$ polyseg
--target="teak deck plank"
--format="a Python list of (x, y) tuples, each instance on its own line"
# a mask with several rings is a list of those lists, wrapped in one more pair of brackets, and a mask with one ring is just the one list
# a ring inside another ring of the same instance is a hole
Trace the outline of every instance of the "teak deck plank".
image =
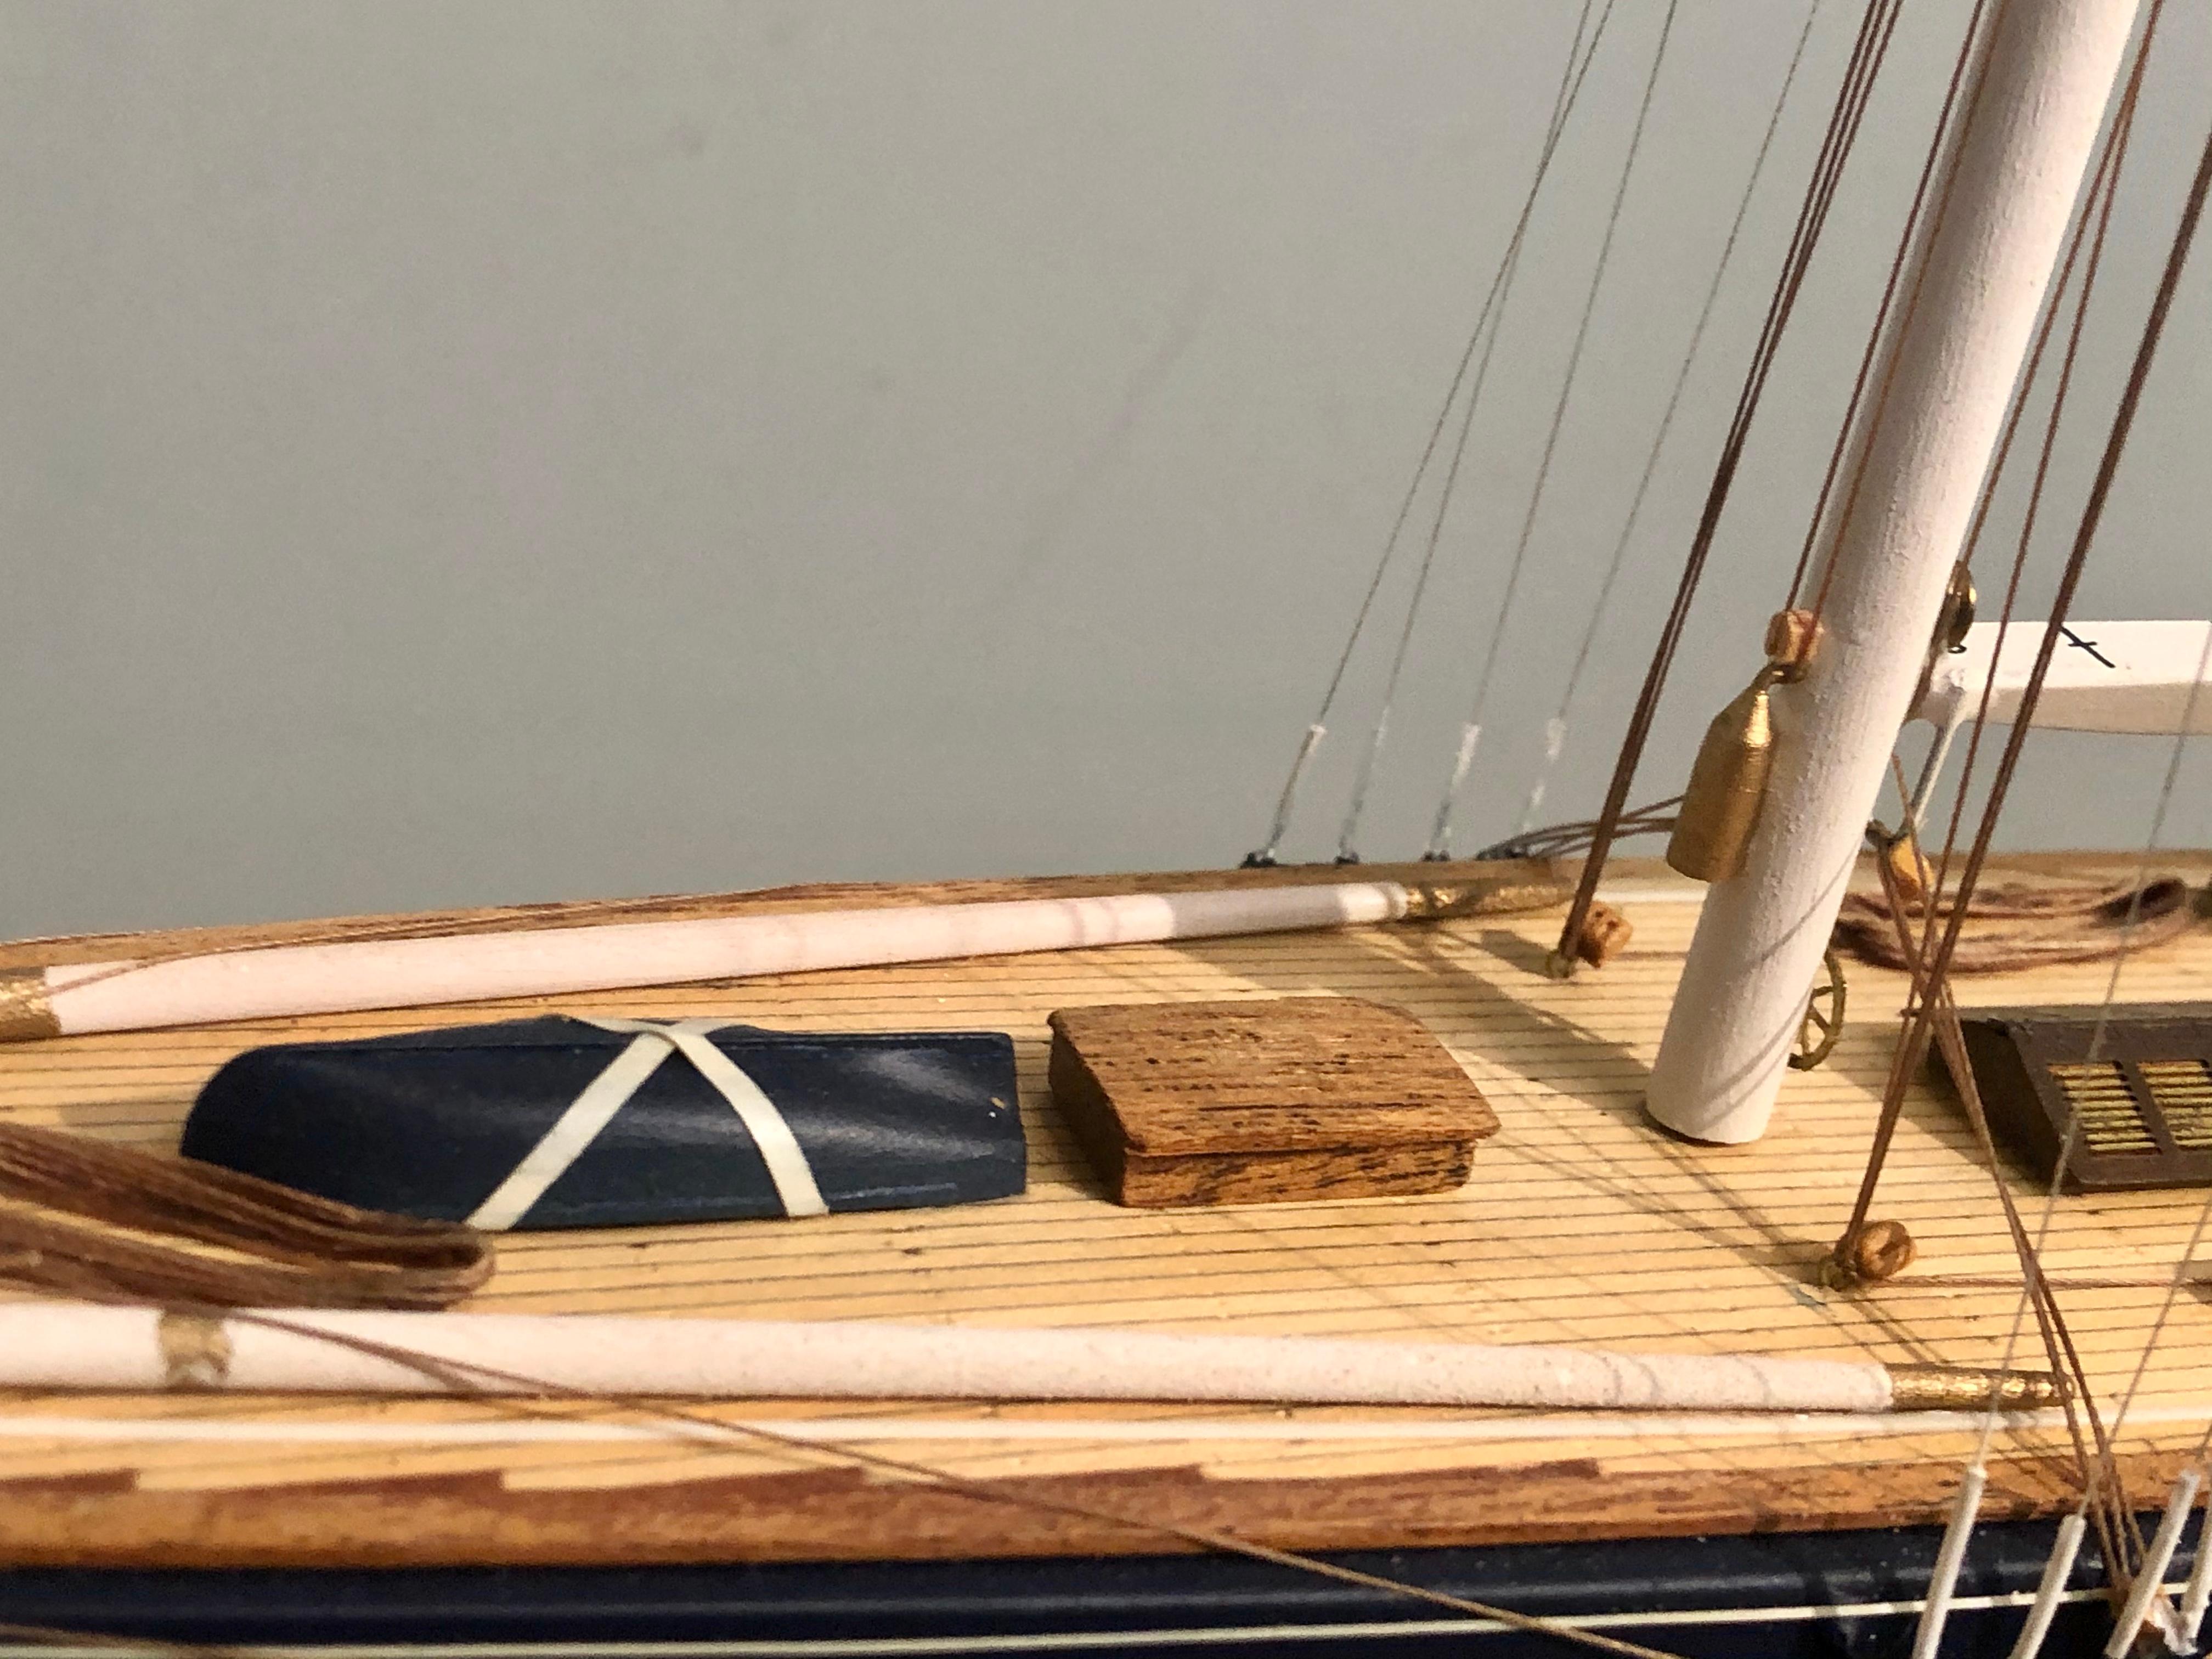
[[(144, 1145), (169, 1146), (198, 1087), (230, 1054), (265, 1041), (380, 1033), (556, 1007), (659, 1018), (709, 1013), (802, 1029), (1006, 1029), (1016, 1037), (1030, 1152), (1030, 1192), (1000, 1204), (770, 1222), (509, 1237), (481, 1308), (1041, 1325), (1121, 1322), (1150, 1328), (1510, 1341), (1996, 1363), (2006, 1350), (2017, 1293), (1927, 1284), (1927, 1275), (2009, 1272), (1996, 1198), (1963, 1121), (1935, 1084), (1915, 1087), (1875, 1212), (1907, 1222), (1923, 1253), (1905, 1280), (1857, 1297), (1821, 1289), (1814, 1266), (1844, 1221), (1861, 1170), (1903, 990), (1899, 975), (1853, 965), (1850, 1029), (1828, 1066), (1790, 1078), (1768, 1138), (1748, 1148), (1690, 1148), (1647, 1127), (1638, 1099), (1696, 913), (1696, 890), (1638, 860), (1611, 871), (1607, 890), (1638, 936), (1608, 967), (1562, 985), (1542, 973), (1557, 909), (1410, 930), (1364, 929), (857, 970), (732, 983), (52, 1041), (0, 1049), (0, 1115)], [(714, 1418), (817, 1437), (804, 1452), (762, 1443), (702, 1445), (622, 1407), (274, 1396), (0, 1395), (0, 1563), (393, 1565), (909, 1558), (1174, 1549), (1160, 1533), (977, 1498), (839, 1465), (840, 1446), (878, 1451), (1052, 1501), (1305, 1549), (1899, 1524), (1939, 1517), (1972, 1442), (1972, 1424), (1142, 1405), (756, 1401), (708, 1405)], [(1460, 1190), (1416, 1197), (1150, 1212), (1111, 1205), (1045, 1094), (1046, 1015), (1083, 1004), (1317, 994), (1362, 996), (1413, 1012), (1454, 1052), (1502, 1120)], [(2176, 1299), (2120, 1442), (2130, 1484), (2152, 1500), (2212, 1423), (2212, 1313), (2193, 1291)], [(2206, 1201), (2187, 1189), (2062, 1199), (2046, 1257), (2057, 1275), (2169, 1273)], [(1341, 878), (1322, 870), (799, 889), (622, 906), (626, 918)], [(2154, 1284), (2061, 1294), (2100, 1390), (2122, 1392), (2167, 1294)], [(2073, 1498), (2064, 1431), (2045, 1423), (2000, 1434), (1987, 1505), (1993, 1516), (2048, 1512)], [(374, 919), (0, 945), (0, 965), (109, 957), (178, 945), (217, 949), (392, 927)], [(2098, 1002), (2110, 968), (2096, 963), (1961, 981), (1963, 1003)], [(2123, 1000), (2189, 1000), (2212, 964), (2212, 933), (2200, 931), (2128, 964)], [(476, 929), (596, 919), (588, 904), (414, 918)], [(2132, 870), (2134, 854), (2009, 860), (2012, 868)], [(2212, 857), (2160, 860), (2201, 883)]]

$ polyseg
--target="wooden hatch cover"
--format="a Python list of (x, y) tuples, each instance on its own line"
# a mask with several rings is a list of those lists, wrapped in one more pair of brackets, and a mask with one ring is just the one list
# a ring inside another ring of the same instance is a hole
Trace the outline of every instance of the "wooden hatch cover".
[(1114, 1196), (1123, 1205), (1153, 1206), (1307, 1200), (1438, 1192), (1466, 1181), (1475, 1142), (1496, 1132), (1498, 1120), (1461, 1066), (1419, 1020), (1404, 1011), (1358, 999), (1325, 997), (1076, 1007), (1051, 1015), (1050, 1091)]

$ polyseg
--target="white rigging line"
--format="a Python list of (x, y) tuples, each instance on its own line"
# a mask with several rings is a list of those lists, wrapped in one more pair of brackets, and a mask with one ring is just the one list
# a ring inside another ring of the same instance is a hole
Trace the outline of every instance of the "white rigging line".
[[(1512, 1635), (1512, 1628), (1492, 1619), (1462, 1617), (1051, 1631), (953, 1635), (569, 1640), (530, 1639), (225, 1644), (216, 1650), (226, 1659), (972, 1659), (975, 1656), (1048, 1655), (1278, 1648), (1325, 1642), (1388, 1642), (1396, 1648), (1417, 1638), (1482, 1638)], [(1911, 1598), (1870, 1601), (1729, 1606), (1562, 1615), (1552, 1622), (1573, 1631), (1724, 1631), (1760, 1626), (1837, 1626), (1844, 1629), (1913, 1613), (1923, 1603)], [(91, 1637), (62, 1646), (48, 1641), (0, 1638), (0, 1659), (165, 1659), (175, 1650), (142, 1638)], [(1954, 1606), (1978, 1612), (2015, 1608), (2028, 1602), (2025, 1592), (1960, 1597)], [(2079, 1606), (2096, 1598), (2085, 1590), (2061, 1598)], [(1481, 1655), (1486, 1648), (1436, 1649)]]
[(1486, 648), (1469, 715), (1464, 726), (1454, 767), (1439, 806), (1424, 857), (1439, 860), (1449, 856), (1452, 813), (1474, 754), (1489, 688), (1518, 587), (1559, 436), (1574, 389), (1638, 153), (1680, 1), (1669, 0), (1608, 214), (1605, 229), (1530, 493), (1492, 635)]
[[(1470, 333), (1360, 604), (1314, 721), (1308, 726), (1285, 782), (1265, 845), (1243, 860), (1247, 867), (1273, 866), (1289, 824), (1301, 778), (1326, 732), (1328, 720), (1383, 580), (1486, 328), (1494, 349), (1496, 330), (1491, 326), (1515, 268), (1526, 229), (1562, 132), (1616, 1), (1607, 0), (1585, 48), (1584, 38), (1595, 0), (1583, 0), (1540, 154), (1510, 239)], [(1486, 350), (1470, 398), (1470, 410), (1490, 358)]]
[[(2175, 1481), (2166, 1511), (2106, 1652), (2110, 1655), (2127, 1652), (2146, 1619), (2164, 1611), (2162, 1581), (2200, 1484), (2202, 1452)], [(2212, 1218), (2212, 1193), (2208, 1193), (2162, 1299), (2127, 1388), (2115, 1412), (2108, 1436), (2115, 1447), (2141, 1387), (2150, 1361)], [(2138, 892), (2148, 873), (2177, 784), (2209, 666), (2212, 666), (2212, 634), (2208, 634), (2176, 733), (2139, 872)], [(2138, 918), (2131, 905), (2092, 1036), (2087, 1056), (2093, 1063), (2101, 1050), (2126, 953), (2126, 942)], [(2067, 1143), (2069, 1149), (2076, 1127), (2077, 1108), (2070, 1110)], [(2052, 1197), (2056, 1193), (2063, 1167), (2054, 1174)], [(2202, 1556), (2207, 1541), (2200, 1537), (2197, 1548)]]
[[(2013, 1652), (2013, 1659), (2035, 1659), (2081, 1547), (2093, 1493), (2087, 1490), (2062, 1525), (2030, 1618)], [(2174, 793), (2212, 656), (2212, 634), (2208, 635), (2172, 747), (2135, 883), (2138, 892), (2148, 880)], [(2138, 1363), (2107, 1433), (2114, 1445), (2135, 1402), (2154, 1346), (2161, 1335), (2212, 1216), (2212, 1195), (2208, 1194), (2144, 1344)], [(2080, 1107), (2070, 1103), (2056, 1163), (2039, 1215), (2033, 1250), (2039, 1261), (2046, 1244), (2066, 1171), (2081, 1133)], [(2125, 918), (2086, 1054), (2093, 1064), (2101, 1049), (2139, 915), (2132, 906)], [(2149, 1595), (2157, 1589), (2179, 1535), (2179, 1521), (2160, 1527), (2166, 1559), (2146, 1561), (2137, 1585), (2144, 1602), (2122, 1626), (2132, 1634), (2149, 1611)], [(2025, 1273), (1998, 1370), (2011, 1370), (2028, 1311), (2032, 1286)], [(1963, 1479), (1973, 1482), (1981, 1474), (2000, 1418), (1994, 1395)], [(2195, 1490), (2205, 1449), (2202, 1443), (2184, 1477), (2188, 1491), (2175, 1490), (2182, 1519)], [(1963, 1537), (1971, 1528), (1971, 1519), (1953, 1527)], [(2200, 1540), (2199, 1558), (2212, 1559)]]
[(1502, 327), (1504, 309), (1519, 264), (1525, 219), (1509, 246), (1498, 305), (1464, 410), (1457, 439), (1439, 491), (1438, 501), (1386, 679), (1382, 699), (1369, 744), (1364, 751), (1340, 830), (1335, 861), (1340, 865), (1359, 862), (1354, 842), (1376, 766), (1379, 759), (1401, 673), (1468, 443), (1481, 392)]
[[(2118, 1438), (2208, 1220), (2212, 1220), (2212, 1196), (2207, 1196), (2109, 1431), (2099, 1437), (2102, 1459), (2085, 1468), (2081, 1498), (2063, 1522), (2011, 1659), (2036, 1659), (2082, 1547), (2091, 1509), (2100, 1499), (2099, 1481), (2108, 1469), (2118, 1483)], [(2135, 55), (2135, 69), (2088, 195), (2081, 205), (2081, 233), (2087, 233), (2093, 216), (2100, 222), (2075, 304), (2074, 331), (2058, 380), (2044, 441), (2042, 467), (2047, 468), (2065, 405), (2069, 380), (2095, 285), (2100, 255), (2109, 227), (2131, 123), (2133, 99), (2160, 11), (2154, 3)], [(1960, 1492), (1940, 1552), (1936, 1575), (1916, 1632), (1911, 1659), (1933, 1659), (1942, 1643), (1950, 1595), (1975, 1524), (1998, 1413), (1994, 1390), (1961, 1479)], [(2192, 1465), (2176, 1484), (2106, 1653), (2112, 1656), (2129, 1650), (2154, 1605), (2166, 1624), (2172, 1618), (2165, 1601), (2163, 1578), (2201, 1478)], [(2022, 1239), (2021, 1288), (2007, 1336), (2001, 1370), (2011, 1370), (2036, 1285), (2058, 1197), (2081, 1132), (2081, 1107), (2069, 1096), (2067, 1119), (2033, 1240)], [(2209, 637), (2200, 659), (2139, 863), (2137, 890), (2147, 878), (2174, 791), (2212, 645)], [(2093, 1063), (2100, 1054), (2140, 911), (2132, 904), (2126, 915), (2085, 1057)], [(2126, 1570), (2124, 1536), (2107, 1530), (2106, 1575), (2115, 1584)], [(2021, 532), (2020, 559), (2025, 560), (2045, 475), (2039, 467)], [(2004, 1197), (2004, 1173), (1984, 1127), (1992, 1177)], [(2054, 323), (2064, 302), (2063, 284), (2048, 296), (2049, 319)], [(1948, 1000), (1948, 985), (1932, 981), (1921, 994), (1929, 1000)], [(2057, 1310), (2054, 1299), (2038, 1313), (2047, 1339)], [(2012, 623), (2009, 592), (1998, 638)], [(1967, 780), (1961, 778), (1954, 815), (1964, 805)], [(2124, 1509), (2126, 1493), (2117, 1490), (2109, 1497)], [(2021, 566), (2016, 562), (2012, 580), (2016, 589)], [(2155, 336), (2156, 308), (2146, 343)], [(2024, 399), (2029, 387), (2024, 382), (2014, 395)]]
[(1676, 375), (1582, 637), (1554, 716), (1547, 724), (1544, 757), (1528, 795), (1516, 834), (1524, 836), (1533, 830), (1564, 746), (1572, 709), (1660, 460), (1701, 347), (1814, 28), (1825, 0), (1811, 1)]
[[(1342, 865), (1359, 862), (1355, 841), (1376, 766), (1379, 761), (1397, 690), (1455, 489), (1517, 271), (1530, 216), (1525, 209), (1510, 241), (1496, 293), (1496, 308), (1489, 319), (1489, 331), (1467, 399), (1453, 452), (1442, 483), (1421, 561), (1391, 661), (1376, 720), (1361, 761), (1340, 830), (1335, 861)], [(1612, 10), (1610, 0), (1575, 76), (1574, 91), (1578, 93)], [(1546, 143), (1545, 166), (1565, 126), (1572, 95), (1558, 107)], [(1536, 197), (1532, 191), (1526, 207), (1532, 209)]]

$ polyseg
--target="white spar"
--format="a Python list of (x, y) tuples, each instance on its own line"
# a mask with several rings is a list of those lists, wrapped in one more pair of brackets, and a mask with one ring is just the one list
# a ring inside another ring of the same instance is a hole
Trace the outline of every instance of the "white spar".
[(2081, 188), (2136, 19), (2138, 0), (2014, 0), (1992, 10), (1958, 128), (1948, 144), (1899, 292), (1908, 296), (1883, 343), (1878, 396), (1853, 441), (1851, 478), (1826, 556), (1821, 629), (1800, 682), (1775, 687), (1773, 767), (1741, 873), (1710, 888), (1650, 1081), (1646, 1106), (1656, 1121), (1693, 1139), (1741, 1144), (1764, 1133), (1869, 820), (1874, 811)]
[[(2202, 695), (2201, 684), (2212, 649), (2212, 622), (2156, 620), (2074, 623), (2064, 626), (2034, 710), (2033, 725), (2041, 729), (2171, 736), (2212, 733), (2212, 696)], [(1939, 654), (1910, 718), (1933, 725), (1936, 732), (1915, 787), (1908, 821), (1917, 830), (1957, 732), (1977, 718), (1986, 689), (1990, 721), (2009, 725), (2017, 718), (2047, 624), (2016, 621), (2002, 629), (1995, 623), (1973, 623), (1958, 649)]]
[[(1560, 1347), (1174, 1334), (1113, 1328), (1018, 1329), (896, 1324), (377, 1311), (265, 1310), (241, 1316), (166, 1313), (153, 1309), (43, 1301), (0, 1306), (0, 1387), (134, 1390), (167, 1388), (413, 1395), (562, 1392), (730, 1399), (771, 1397), (1158, 1401), (1733, 1411), (1882, 1412), (1893, 1405), (1893, 1375), (1878, 1363), (1738, 1355), (1647, 1354)], [(332, 1336), (503, 1373), (455, 1372), (386, 1357)]]
[(503, 933), (276, 946), (161, 960), (58, 966), (0, 979), (0, 1031), (9, 1036), (66, 1035), (367, 1009), (400, 1007), (1131, 943), (1339, 927), (1400, 920), (1432, 892), (1381, 881), (758, 915), (521, 930)]

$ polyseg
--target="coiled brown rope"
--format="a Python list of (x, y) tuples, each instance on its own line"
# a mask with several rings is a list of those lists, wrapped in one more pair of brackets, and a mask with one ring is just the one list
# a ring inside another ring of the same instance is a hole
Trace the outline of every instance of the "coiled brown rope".
[[(2200, 915), (2185, 882), (2168, 875), (2144, 884), (2022, 883), (1982, 889), (1974, 894), (1948, 967), (1953, 974), (1997, 973), (2052, 964), (2105, 959), (2166, 942), (2195, 927)], [(1851, 894), (1845, 898), (1837, 925), (1835, 941), (1869, 963), (1909, 971), (1911, 964), (1899, 947), (1896, 909), (1887, 894)], [(1899, 896), (1905, 920), (1918, 923), (1928, 919), (1927, 902)], [(1936, 906), (1937, 919), (1949, 921), (1952, 902), (1948, 897)]]
[[(480, 1288), (494, 1269), (493, 1249), (485, 1236), (466, 1226), (366, 1211), (218, 1167), (28, 1126), (0, 1123), (0, 1280), (92, 1300), (182, 1302), (219, 1306), (274, 1305), (435, 1310)], [(67, 1220), (55, 1212), (67, 1212), (104, 1225)], [(193, 1241), (197, 1249), (149, 1235)]]

